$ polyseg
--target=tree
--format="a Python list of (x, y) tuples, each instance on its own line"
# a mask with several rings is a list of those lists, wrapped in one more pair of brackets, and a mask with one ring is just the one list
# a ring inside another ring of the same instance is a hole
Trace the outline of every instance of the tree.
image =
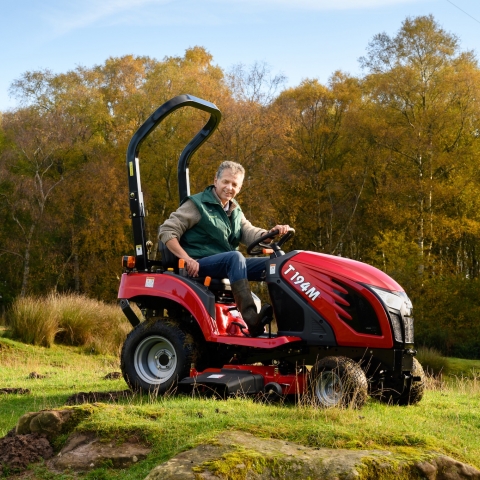
[(12, 113), (4, 114), (3, 125), (7, 145), (1, 154), (2, 170), (4, 174), (0, 188), (0, 199), (6, 208), (16, 230), (9, 247), (0, 247), (0, 252), (16, 256), (22, 260), (23, 268), (20, 296), (24, 296), (27, 292), (30, 273), (32, 247), (37, 229), (42, 222), (46, 207), (54, 191), (64, 179), (71, 168), (75, 168), (76, 160), (73, 152), (78, 131), (74, 126), (66, 124), (60, 112), (39, 114), (34, 108), (25, 108)]
[(362, 147), (364, 142), (354, 128), (361, 104), (361, 91), (357, 80), (337, 72), (331, 79), (327, 87), (314, 80), (304, 80), (300, 86), (286, 90), (279, 95), (277, 103), (285, 118), (286, 129), (283, 142), (277, 153), (277, 165), (281, 164), (283, 156), (284, 169), (280, 168), (277, 179), (283, 193), (279, 206), (289, 212), (289, 222), (297, 226), (299, 231), (298, 241), (303, 247), (334, 254), (344, 254), (358, 258), (358, 245), (355, 239), (355, 218), (368, 173), (368, 149)]
[(479, 73), (476, 61), (471, 52), (460, 52), (457, 38), (443, 30), (430, 15), (405, 20), (396, 36), (392, 38), (384, 33), (375, 36), (368, 48), (367, 55), (361, 61), (364, 68), (368, 70), (364, 85), (369, 123), (366, 127), (380, 154), (372, 178), (376, 194), (372, 199), (371, 212), (384, 219), (386, 230), (405, 231), (410, 238), (416, 237), (420, 259), (419, 274), (429, 264), (431, 273), (439, 270), (440, 258), (447, 259), (446, 249), (456, 241), (468, 215), (475, 235), (479, 233), (478, 203), (465, 197), (464, 192), (473, 184), (478, 187), (478, 175), (474, 175), (474, 159), (479, 147), (476, 123), (479, 111)]

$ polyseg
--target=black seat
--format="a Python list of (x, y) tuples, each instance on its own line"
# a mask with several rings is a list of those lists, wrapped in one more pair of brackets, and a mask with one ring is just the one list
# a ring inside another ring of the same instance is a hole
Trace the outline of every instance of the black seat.
[[(163, 242), (159, 241), (158, 248), (161, 254), (162, 264), (165, 269), (169, 268), (173, 268), (176, 273), (178, 273), (178, 259), (166, 246)], [(231, 286), (228, 278), (219, 279), (221, 278), (212, 278), (209, 286), (210, 290), (215, 291), (219, 291), (226, 292), (231, 291)], [(199, 283), (204, 284), (205, 280), (205, 277), (193, 277), (190, 279)]]

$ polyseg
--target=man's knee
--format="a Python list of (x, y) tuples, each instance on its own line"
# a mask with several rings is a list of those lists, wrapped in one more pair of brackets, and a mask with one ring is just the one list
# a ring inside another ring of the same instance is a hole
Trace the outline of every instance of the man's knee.
[(245, 265), (246, 261), (244, 256), (241, 252), (237, 251), (231, 251), (233, 252), (229, 252), (229, 260), (231, 264)]

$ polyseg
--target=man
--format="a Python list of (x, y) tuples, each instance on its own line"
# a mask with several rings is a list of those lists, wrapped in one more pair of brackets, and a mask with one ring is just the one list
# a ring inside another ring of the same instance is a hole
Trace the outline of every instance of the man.
[[(226, 160), (219, 167), (214, 180), (214, 184), (207, 187), (203, 192), (189, 197), (183, 201), (181, 205), (159, 228), (159, 238), (175, 256), (185, 260), (185, 267), (189, 276), (209, 276), (215, 278), (229, 278), (234, 298), (252, 337), (264, 333), (264, 327), (261, 323), (263, 314), (257, 312), (250, 290), (249, 280), (261, 280), (265, 269), (265, 258), (246, 258), (237, 250), (240, 243), (248, 245), (268, 231), (255, 227), (246, 219), (235, 197), (240, 191), (244, 180), (245, 170), (240, 164)], [(286, 225), (277, 225), (269, 231), (278, 230), (280, 235), (287, 233), (290, 227)]]

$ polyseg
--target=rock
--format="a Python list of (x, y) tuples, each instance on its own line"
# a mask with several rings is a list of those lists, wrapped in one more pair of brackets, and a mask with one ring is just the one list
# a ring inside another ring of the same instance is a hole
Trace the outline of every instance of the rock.
[(15, 430), (15, 434), (18, 435), (30, 434), (31, 433), (30, 428), (30, 423), (33, 418), (39, 413), (37, 412), (30, 412), (28, 413), (23, 415), (18, 421)]
[(150, 448), (133, 441), (129, 441), (119, 444), (101, 442), (94, 434), (88, 434), (74, 433), (69, 438), (66, 444), (59, 454), (52, 460), (51, 465), (57, 470), (73, 469), (74, 470), (87, 470), (105, 465), (115, 468), (125, 468), (132, 464), (144, 459), (151, 450)]
[(73, 410), (46, 410), (44, 411), (27, 413), (21, 417), (17, 423), (16, 430), (17, 435), (33, 433), (44, 434), (51, 440), (60, 434), (64, 430), (64, 426), (71, 418), (73, 414)]
[(15, 435), (34, 433), (44, 434), (50, 440), (54, 439), (57, 435), (71, 432), (79, 422), (89, 416), (92, 410), (85, 407), (73, 407), (69, 408), (54, 410), (45, 410), (38, 412), (31, 412), (24, 415), (19, 419), (15, 428)]
[(480, 479), (480, 471), (470, 466), (457, 461), (447, 456), (440, 455), (437, 457), (423, 462), (419, 462), (415, 465), (427, 480), (455, 480), (470, 479), (475, 480)]
[(201, 445), (189, 451), (184, 452), (152, 470), (145, 480), (200, 480), (224, 478), (228, 475), (249, 480), (266, 480), (282, 478), (294, 479), (317, 478), (324, 480), (343, 480), (390, 478), (426, 478), (430, 480), (459, 480), (463, 479), (480, 480), (480, 471), (446, 456), (433, 453), (424, 454), (420, 462), (418, 458), (406, 459), (404, 454), (400, 460), (391, 452), (375, 450), (315, 449), (290, 442), (272, 439), (262, 439), (243, 432), (225, 432), (212, 444)]
[(42, 411), (30, 420), (30, 431), (33, 433), (44, 433), (48, 438), (53, 439), (61, 433), (63, 425), (69, 420), (72, 415), (73, 411)]

